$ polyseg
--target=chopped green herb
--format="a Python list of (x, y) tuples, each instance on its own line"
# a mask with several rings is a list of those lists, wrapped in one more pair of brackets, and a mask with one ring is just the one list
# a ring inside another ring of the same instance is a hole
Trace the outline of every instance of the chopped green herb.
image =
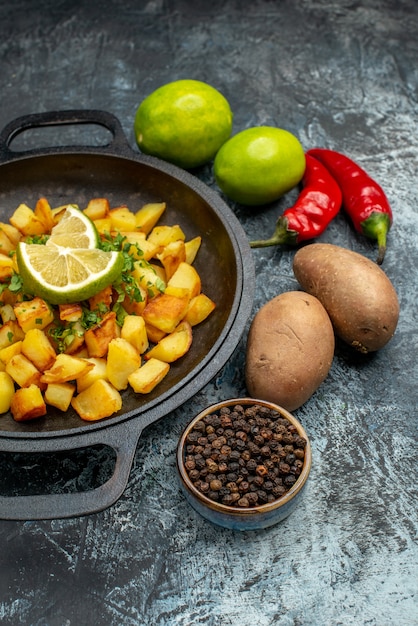
[(26, 237), (25, 243), (32, 244), (45, 245), (48, 240), (50, 236), (46, 234), (41, 234), (43, 235), (34, 235)]
[(8, 286), (9, 290), (13, 293), (17, 293), (23, 290), (23, 283), (22, 279), (20, 275), (16, 273), (14, 273), (11, 278)]

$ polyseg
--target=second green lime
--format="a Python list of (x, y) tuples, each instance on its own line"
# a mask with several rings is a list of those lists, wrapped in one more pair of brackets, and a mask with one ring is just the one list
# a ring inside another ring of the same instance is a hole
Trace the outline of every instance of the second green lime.
[(231, 135), (233, 117), (229, 103), (218, 90), (204, 82), (190, 79), (184, 79), (165, 84), (154, 91), (142, 101), (136, 112), (134, 123), (135, 138), (141, 151), (175, 164), (185, 169), (190, 169), (203, 165), (212, 159), (223, 144)]
[(214, 175), (219, 188), (232, 200), (240, 204), (252, 206), (267, 204), (277, 199), (297, 185), (302, 179), (306, 166), (304, 150), (298, 138), (287, 130), (268, 126), (250, 128), (240, 132), (228, 140), (217, 153), (214, 163)]

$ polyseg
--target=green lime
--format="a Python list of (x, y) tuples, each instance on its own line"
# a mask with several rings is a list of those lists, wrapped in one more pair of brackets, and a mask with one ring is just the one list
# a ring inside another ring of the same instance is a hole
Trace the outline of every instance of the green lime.
[(82, 212), (76, 205), (68, 205), (58, 223), (52, 228), (48, 243), (72, 248), (97, 248), (99, 241), (99, 236), (96, 227), (89, 217)]
[(96, 248), (71, 248), (54, 245), (27, 244), (20, 241), (16, 249), (17, 262), (24, 288), (26, 292), (40, 297), (52, 304), (60, 304), (76, 302), (88, 299), (115, 281), (121, 273), (124, 263), (123, 255), (119, 252), (106, 252)]
[(213, 159), (218, 150), (231, 135), (233, 115), (228, 102), (224, 96), (212, 86), (197, 80), (186, 79), (172, 82), (162, 86), (145, 98), (136, 111), (134, 126), (135, 135), (138, 146), (143, 153), (153, 155), (187, 169), (198, 167)]
[(296, 136), (286, 130), (274, 127), (261, 126), (247, 129), (237, 134), (224, 143), (216, 155), (214, 163), (214, 175), (219, 188), (232, 200), (244, 205), (261, 205), (274, 201), (297, 185), (302, 178), (305, 170), (305, 156), (303, 148)]

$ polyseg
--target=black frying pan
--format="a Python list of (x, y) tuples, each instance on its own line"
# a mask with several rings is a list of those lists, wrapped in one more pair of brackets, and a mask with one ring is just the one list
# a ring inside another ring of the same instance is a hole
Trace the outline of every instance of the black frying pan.
[[(102, 110), (52, 112), (30, 115), (16, 119), (6, 126), (0, 134), (0, 221), (7, 221), (16, 207), (23, 202), (33, 207), (37, 199), (45, 196), (53, 207), (72, 202), (83, 208), (92, 197), (108, 197), (113, 207), (124, 203), (135, 211), (148, 201), (165, 201), (168, 209), (161, 223), (173, 224), (179, 223), (189, 239), (199, 234), (204, 238), (195, 265), (202, 278), (203, 291), (217, 303), (216, 309), (207, 320), (195, 328), (193, 345), (186, 357), (172, 365), (169, 375), (151, 394), (142, 397), (129, 390), (123, 393), (123, 409), (118, 414), (96, 423), (83, 422), (71, 409), (65, 415), (49, 406), (47, 417), (24, 423), (15, 422), (10, 413), (0, 416), (0, 451), (17, 453), (52, 452), (74, 450), (99, 444), (111, 446), (117, 455), (113, 476), (104, 484), (92, 491), (58, 495), (0, 496), (0, 519), (45, 519), (76, 516), (101, 510), (111, 505), (121, 496), (127, 483), (138, 440), (145, 427), (177, 408), (201, 389), (220, 371), (238, 345), (252, 309), (254, 289), (254, 269), (252, 255), (244, 231), (233, 213), (216, 193), (191, 174), (167, 163), (135, 152), (131, 149), (118, 120)], [(68, 124), (83, 130), (88, 123), (109, 131), (109, 144), (96, 147), (82, 145), (24, 150), (12, 150), (19, 136), (32, 129), (61, 127)]]

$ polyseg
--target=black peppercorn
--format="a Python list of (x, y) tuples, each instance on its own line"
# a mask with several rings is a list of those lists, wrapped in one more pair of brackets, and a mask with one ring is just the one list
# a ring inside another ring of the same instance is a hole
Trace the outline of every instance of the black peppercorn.
[(237, 405), (232, 408), (224, 407), (216, 414), (209, 414), (194, 425), (186, 440), (184, 463), (187, 472), (196, 489), (212, 500), (230, 506), (242, 508), (259, 506), (282, 497), (295, 483), (300, 475), (304, 464), (306, 440), (298, 434), (296, 427), (277, 412), (266, 407), (255, 405), (245, 406)]

